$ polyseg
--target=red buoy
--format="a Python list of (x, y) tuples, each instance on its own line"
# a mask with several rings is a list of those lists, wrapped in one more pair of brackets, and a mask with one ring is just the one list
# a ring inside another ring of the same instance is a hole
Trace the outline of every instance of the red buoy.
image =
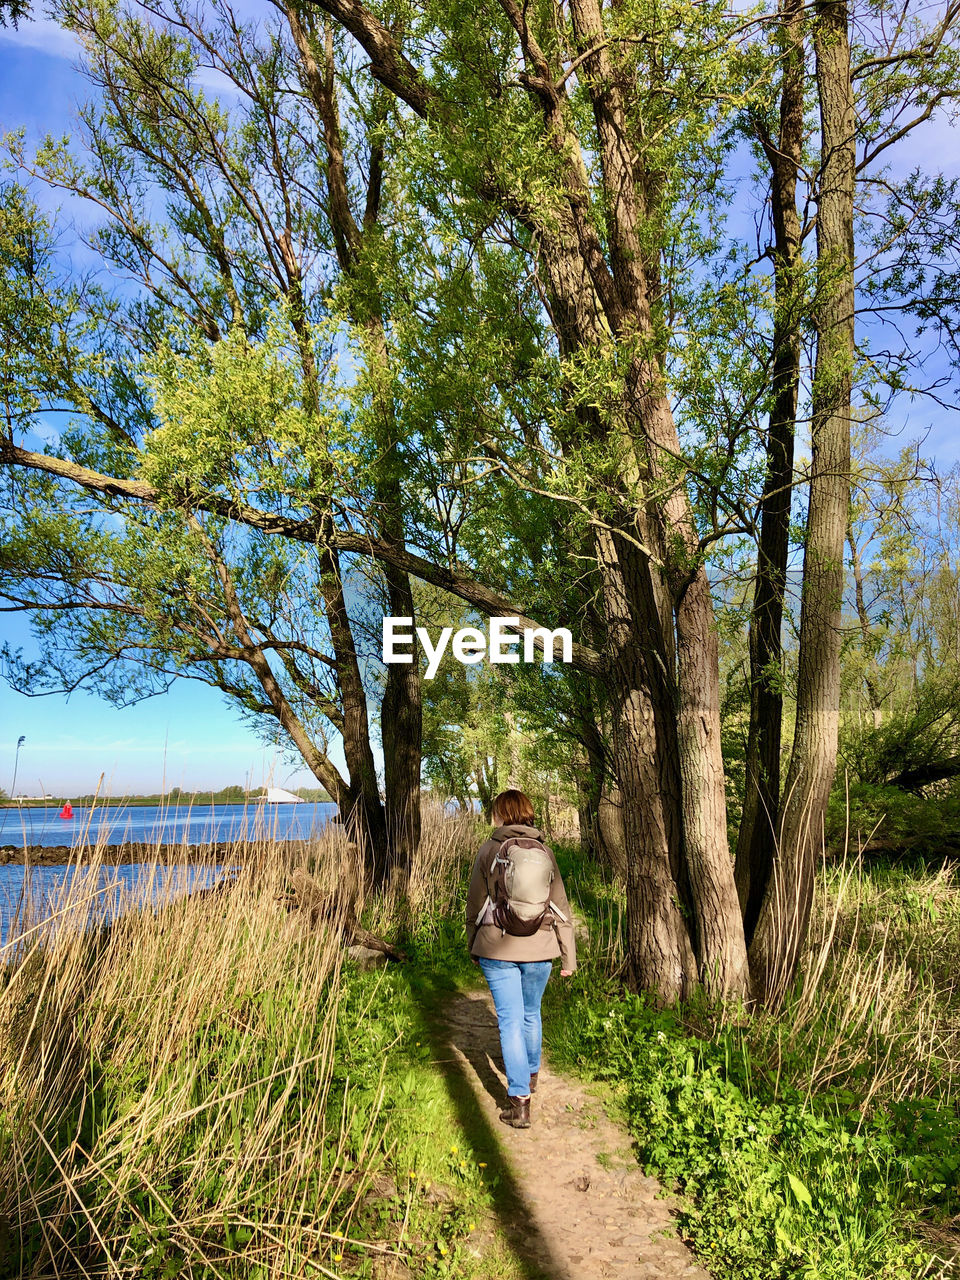
[(72, 819), (74, 815), (71, 803), (68, 800), (64, 805), (58, 816), (62, 819), (67, 820)]

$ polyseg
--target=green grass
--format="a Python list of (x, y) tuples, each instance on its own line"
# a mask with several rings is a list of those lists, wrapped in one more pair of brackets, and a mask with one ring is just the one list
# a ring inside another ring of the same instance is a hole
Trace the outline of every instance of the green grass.
[(659, 1177), (680, 1196), (680, 1227), (716, 1280), (890, 1280), (953, 1274), (947, 1261), (960, 1244), (953, 1227), (960, 1210), (960, 1123), (954, 1094), (958, 1058), (956, 976), (960, 969), (960, 883), (954, 870), (875, 866), (856, 874), (826, 870), (804, 975), (781, 1011), (732, 1021), (704, 1004), (666, 1012), (619, 990), (610, 975), (618, 957), (609, 944), (609, 921), (621, 894), (594, 869), (579, 865), (567, 851), (565, 877), (571, 894), (588, 913), (596, 941), (581, 949), (582, 965), (571, 985), (550, 984), (545, 1003), (545, 1035), (555, 1065), (613, 1084), (646, 1172)]
[[(532, 1280), (538, 1270), (511, 1247), (509, 1227), (523, 1198), (499, 1159), (497, 1136), (452, 1057), (439, 1009), (451, 994), (479, 982), (464, 943), (461, 906), (476, 833), (468, 822), (431, 828), (407, 912), (390, 902), (368, 903), (365, 920), (404, 948), (409, 962), (369, 972), (344, 961), (337, 938), (279, 906), (291, 869), (275, 851), (244, 871), (230, 897), (202, 896), (129, 915), (99, 935), (69, 929), (30, 939), (0, 978), (0, 1275), (162, 1277), (388, 1277), (462, 1277), (466, 1280)], [(678, 1195), (681, 1229), (716, 1280), (900, 1280), (947, 1274), (960, 1206), (960, 1126), (955, 1095), (959, 1051), (960, 883), (951, 867), (825, 868), (801, 981), (779, 1013), (733, 1018), (702, 1002), (663, 1012), (620, 990), (622, 892), (568, 849), (559, 851), (567, 888), (590, 926), (573, 979), (549, 983), (544, 1005), (546, 1041), (553, 1065), (598, 1081), (611, 1109), (629, 1127), (639, 1161)], [(344, 851), (333, 836), (312, 858), (316, 873), (336, 883)]]
[[(377, 1194), (368, 1195), (343, 1230), (357, 1240), (403, 1245), (404, 1262), (418, 1276), (508, 1277), (531, 1274), (513, 1254), (500, 1229), (500, 1215), (512, 1198), (500, 1162), (496, 1140), (470, 1092), (449, 1068), (450, 1050), (437, 1015), (438, 1001), (452, 989), (447, 972), (439, 982), (429, 960), (430, 949), (421, 949), (412, 963), (370, 973), (344, 972), (336, 1072), (353, 1093), (375, 1100), (382, 1091), (379, 1113), (388, 1141), (376, 1180)], [(346, 1275), (372, 1275), (368, 1246), (345, 1246), (342, 1268)]]

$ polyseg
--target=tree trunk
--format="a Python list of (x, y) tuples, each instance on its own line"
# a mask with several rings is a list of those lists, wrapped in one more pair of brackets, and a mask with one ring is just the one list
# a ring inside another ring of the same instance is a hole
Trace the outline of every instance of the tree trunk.
[(803, 0), (780, 0), (780, 24), (784, 48), (779, 138), (775, 144), (760, 124), (760, 139), (772, 171), (771, 194), (774, 240), (773, 402), (769, 420), (764, 491), (760, 506), (760, 532), (754, 597), (749, 636), (750, 674), (750, 706), (744, 803), (737, 843), (735, 877), (748, 944), (751, 939), (773, 863), (780, 802), (782, 707), (782, 626), (788, 557), (794, 449), (800, 370), (803, 287), (800, 254), (800, 221), (796, 205), (797, 176), (802, 157), (804, 118)]
[[(571, 17), (580, 45), (596, 49), (584, 62), (583, 78), (593, 109), (608, 207), (609, 254), (613, 288), (607, 310), (613, 333), (639, 333), (648, 341), (648, 352), (636, 357), (627, 379), (625, 403), (628, 430), (634, 442), (642, 489), (645, 475), (663, 486), (665, 497), (651, 510), (637, 512), (641, 525), (655, 526), (674, 606), (676, 633), (676, 672), (672, 672), (673, 638), (665, 628), (651, 668), (659, 661), (677, 685), (677, 736), (681, 777), (679, 803), (684, 841), (684, 860), (691, 891), (694, 940), (703, 981), (711, 991), (723, 995), (746, 995), (749, 987), (747, 954), (727, 838), (725, 785), (721, 743), (718, 645), (710, 587), (700, 556), (699, 539), (687, 490), (672, 481), (673, 459), (683, 455), (659, 362), (648, 353), (659, 348), (653, 320), (655, 292), (644, 268), (642, 222), (647, 213), (644, 192), (637, 183), (637, 155), (623, 98), (623, 77), (618, 72), (605, 31), (600, 0), (571, 0)], [(660, 610), (657, 571), (648, 563), (647, 571), (655, 590), (638, 602), (647, 613)], [(625, 805), (630, 808), (629, 792), (624, 788)], [(654, 706), (667, 710), (654, 694)]]
[(662, 716), (659, 725), (650, 694), (648, 663), (650, 652), (636, 626), (638, 598), (644, 591), (638, 577), (645, 569), (629, 545), (606, 530), (597, 532), (596, 543), (607, 629), (610, 664), (610, 691), (615, 769), (623, 800), (623, 826), (626, 849), (627, 929), (628, 978), (635, 988), (653, 993), (666, 1004), (690, 994), (697, 981), (697, 966), (687, 924), (681, 911), (677, 888), (682, 858), (679, 822), (681, 790), (676, 750), (672, 751), (673, 770), (662, 740)]
[(817, 349), (812, 408), (812, 458), (802, 592), (796, 733), (785, 788), (777, 854), (750, 951), (757, 995), (768, 1001), (778, 999), (794, 977), (808, 923), (817, 853), (821, 848), (823, 823), (836, 766), (839, 717), (841, 621), (844, 543), (849, 509), (850, 429), (854, 343), (853, 211), (855, 156), (847, 6), (845, 0), (817, 0), (814, 33), (821, 126), (821, 172), (817, 228), (818, 270)]
[[(697, 964), (711, 988), (723, 994), (746, 995), (749, 979), (739, 904), (726, 837), (724, 771), (720, 752), (719, 675), (712, 603), (688, 493), (675, 483), (674, 459), (682, 455), (662, 375), (662, 343), (652, 320), (653, 291), (644, 269), (647, 209), (638, 183), (637, 122), (624, 107), (620, 74), (612, 61), (618, 42), (607, 37), (600, 0), (572, 0), (570, 12), (578, 49), (577, 78), (593, 109), (606, 227), (602, 235), (591, 217), (596, 205), (587, 163), (564, 86), (568, 73), (540, 45), (535, 28), (538, 12), (511, 0), (498, 0), (520, 43), (525, 65), (521, 80), (538, 111), (563, 184), (545, 217), (535, 203), (516, 196), (514, 175), (483, 174), (479, 192), (526, 226), (538, 247), (554, 330), (563, 356), (612, 352), (620, 341), (639, 355), (618, 403), (571, 433), (571, 448), (608, 443), (623, 458), (632, 449), (638, 475), (627, 482), (615, 520), (598, 522), (595, 534), (607, 631), (605, 665), (609, 675), (615, 766), (623, 798), (628, 865), (628, 943), (633, 979), (667, 1001), (678, 998), (697, 981)], [(317, 0), (319, 7), (337, 19), (365, 47), (374, 77), (420, 115), (444, 125), (449, 117), (434, 88), (404, 56), (394, 35), (362, 5), (344, 0)], [(632, 542), (641, 524), (659, 531), (658, 565)], [(648, 476), (670, 496), (647, 505), (644, 488)], [(692, 906), (690, 929), (680, 907), (685, 897)], [(674, 618), (663, 607), (665, 585), (669, 586)], [(601, 506), (607, 510), (611, 491), (604, 480)]]
[[(391, 861), (391, 877), (401, 890), (408, 880), (421, 835), (422, 695), (420, 664), (416, 661), (408, 664), (388, 664), (380, 718), (384, 763), (385, 814)], [(390, 377), (390, 358), (378, 297), (376, 313), (366, 321), (368, 364), (376, 408), (375, 426), (379, 460), (375, 484), (377, 512), (374, 519), (381, 538), (401, 549), (405, 548), (398, 434)], [(414, 597), (408, 573), (387, 563), (383, 569), (391, 615), (415, 619)]]
[[(374, 480), (376, 529), (385, 542), (403, 549), (404, 539), (397, 430), (391, 383), (390, 358), (385, 328), (381, 290), (364, 257), (367, 240), (379, 217), (383, 174), (383, 144), (374, 140), (370, 144), (367, 195), (362, 215), (354, 216), (338, 107), (332, 31), (323, 32), (322, 46), (309, 18), (287, 4), (286, 15), (299, 56), (304, 85), (319, 113), (326, 152), (326, 179), (331, 227), (340, 269), (353, 286), (350, 305), (351, 320), (363, 334), (374, 413), (373, 418), (379, 459)], [(389, 866), (383, 873), (406, 884), (421, 831), (422, 695), (419, 664), (389, 664), (381, 707), (381, 738), (384, 755), (384, 824)], [(384, 566), (389, 608), (394, 616), (414, 617), (413, 596), (408, 573), (389, 563)], [(369, 753), (356, 746), (358, 765), (366, 778)], [(373, 810), (372, 796), (364, 802), (364, 808)]]
[(369, 887), (376, 888), (383, 884), (389, 871), (389, 854), (386, 821), (380, 794), (370, 737), (366, 698), (344, 595), (337, 552), (322, 546), (318, 551), (321, 566), (320, 583), (336, 666), (337, 682), (342, 702), (343, 724), (342, 733), (344, 754), (350, 782), (350, 790), (346, 806), (341, 802), (341, 817), (362, 850)]
[(709, 582), (701, 564), (677, 605), (680, 760), (683, 780), (683, 826), (687, 873), (690, 881), (701, 980), (709, 993), (720, 996), (748, 996), (750, 984), (747, 950), (729, 850), (726, 820), (725, 772), (722, 758), (719, 677), (719, 649)]
[(582, 697), (574, 693), (575, 710), (572, 730), (585, 753), (577, 771), (578, 805), (582, 847), (585, 854), (614, 874), (620, 882), (627, 883), (627, 857), (622, 814), (623, 801), (619, 788), (614, 785), (603, 728), (596, 723), (594, 704), (588, 688)]
[[(392, 875), (403, 881), (408, 879), (421, 834), (422, 690), (418, 663), (388, 665), (385, 687), (381, 705), (381, 736), (384, 758), (385, 815), (391, 853)], [(413, 596), (408, 575), (386, 565), (389, 606), (394, 616), (414, 616)]]
[(848, 514), (847, 539), (850, 550), (854, 581), (854, 598), (863, 644), (865, 662), (864, 681), (867, 691), (871, 713), (873, 729), (878, 729), (882, 722), (882, 708), (883, 700), (878, 682), (874, 657), (871, 651), (873, 647), (872, 624), (865, 599), (863, 570), (861, 554), (855, 538), (852, 520)]
[(597, 824), (602, 853), (603, 864), (622, 882), (626, 882), (627, 868), (627, 856), (623, 816), (623, 800), (619, 789), (610, 787), (604, 790), (600, 797), (597, 813)]

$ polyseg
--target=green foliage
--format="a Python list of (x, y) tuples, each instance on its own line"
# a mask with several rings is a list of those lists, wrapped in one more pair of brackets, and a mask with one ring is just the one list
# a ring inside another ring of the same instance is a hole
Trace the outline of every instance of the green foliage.
[[(917, 1236), (920, 1223), (950, 1221), (960, 1208), (960, 1118), (951, 1094), (955, 1049), (950, 1030), (960, 922), (960, 903), (952, 875), (918, 868), (878, 869), (857, 884), (852, 903), (844, 905), (835, 947), (836, 967), (824, 975), (809, 1012), (796, 992), (780, 1015), (730, 1022), (703, 1004), (665, 1011), (619, 990), (609, 976), (611, 957), (605, 950), (607, 910), (617, 893), (591, 865), (579, 866), (567, 853), (562, 869), (593, 936), (581, 950), (581, 967), (570, 984), (547, 987), (544, 1032), (554, 1064), (612, 1084), (615, 1102), (627, 1117), (642, 1165), (679, 1194), (681, 1228), (705, 1267), (719, 1280), (874, 1280), (912, 1280), (927, 1273), (931, 1249)], [(871, 972), (878, 970), (881, 941), (891, 975), (887, 992), (861, 998), (876, 1001), (885, 1031), (853, 1026), (841, 1013), (850, 976), (841, 959), (854, 952)], [(917, 1031), (913, 1020), (931, 992), (937, 994), (936, 1024), (944, 1041), (940, 1058), (899, 1086), (897, 1072)], [(902, 962), (923, 987), (903, 989), (897, 1005), (895, 967)]]
[(946, 1217), (959, 1205), (960, 1158), (955, 1153), (960, 1121), (932, 1103), (901, 1104), (887, 1112), (864, 1117), (847, 1091), (811, 1101), (783, 1082), (775, 1091), (753, 1064), (748, 1046), (732, 1032), (707, 1043), (690, 1034), (676, 1014), (657, 1011), (637, 997), (625, 997), (610, 1006), (584, 1010), (579, 1054), (581, 1065), (600, 1063), (592, 1071), (623, 1086), (631, 1128), (648, 1171), (675, 1183), (685, 1196), (681, 1219), (705, 1265), (718, 1277), (739, 1276), (768, 1280), (800, 1276), (821, 1279), (914, 1276), (924, 1254), (917, 1244), (899, 1238), (898, 1231), (906, 1208), (935, 1208)]
[(34, 425), (37, 414), (55, 407), (66, 388), (83, 403), (83, 387), (103, 366), (94, 345), (94, 330), (82, 313), (84, 304), (97, 295), (94, 288), (63, 280), (57, 261), (54, 229), (22, 185), (8, 181), (0, 184), (0, 326), (7, 337), (0, 350), (0, 396), (9, 428), (24, 429)]
[[(948, 764), (960, 752), (960, 673), (949, 667), (932, 674), (913, 691), (902, 707), (895, 709), (875, 726), (848, 729), (844, 737), (841, 755), (854, 780), (878, 786), (892, 784), (907, 789), (921, 789), (924, 784), (922, 773)], [(911, 783), (913, 774), (922, 775)], [(926, 782), (938, 780), (934, 774)]]
[[(508, 786), (519, 787), (532, 797), (536, 811), (547, 821), (552, 798), (573, 801), (570, 772), (571, 744), (563, 738), (565, 714), (569, 714), (570, 689), (581, 677), (567, 668), (536, 663), (526, 666), (463, 664), (455, 659), (448, 645), (432, 680), (423, 682), (423, 765), (425, 777), (438, 793), (455, 799), (466, 809), (476, 801), (487, 818), (494, 794)], [(438, 628), (482, 625), (482, 620), (422, 586), (416, 593), (418, 621), (435, 635)]]
[(325, 433), (303, 405), (302, 372), (290, 363), (291, 331), (279, 318), (270, 320), (263, 341), (253, 343), (239, 326), (214, 345), (207, 344), (195, 330), (181, 335), (177, 350), (166, 344), (153, 359), (149, 380), (159, 424), (143, 443), (140, 475), (166, 495), (223, 490), (237, 495), (256, 489), (262, 500), (273, 501), (303, 485), (303, 466), (316, 465)]
[(0, 26), (12, 25), (15, 29), (23, 19), (29, 19), (31, 12), (31, 5), (23, 0), (4, 0), (0, 5)]
[(937, 857), (960, 848), (960, 682), (955, 664), (949, 661), (930, 673), (914, 688), (900, 691), (876, 724), (854, 722), (842, 726), (839, 749), (841, 770), (828, 807), (827, 834), (830, 844), (842, 847), (848, 827), (855, 848), (870, 840), (881, 847)]
[[(223, 928), (210, 959), (235, 946), (236, 970), (223, 964), (214, 989), (189, 971), (154, 986), (149, 971), (129, 979), (138, 999), (108, 1011), (98, 1000), (78, 999), (63, 1018), (64, 993), (34, 998), (63, 976), (36, 953), (4, 996), (8, 1047), (18, 1056), (32, 1023), (43, 1038), (51, 1026), (75, 1048), (106, 1013), (113, 1051), (76, 1056), (84, 1082), (50, 1139), (56, 1151), (77, 1142), (97, 1159), (75, 1171), (90, 1210), (108, 1201), (131, 1265), (153, 1278), (190, 1272), (260, 1280), (255, 1255), (268, 1227), (269, 1162), (304, 1139), (303, 1118), (320, 1098), (326, 1135), (302, 1184), (284, 1184), (323, 1231), (318, 1257), (327, 1268), (371, 1275), (370, 1243), (390, 1247), (402, 1237), (413, 1273), (427, 1277), (515, 1277), (517, 1265), (496, 1240), (477, 1259), (469, 1241), (501, 1203), (495, 1140), (472, 1116), (442, 1062), (450, 1054), (435, 1015), (445, 995), (477, 982), (463, 939), (464, 855), (461, 848), (441, 889), (393, 936), (410, 958), (406, 964), (365, 972), (346, 962), (338, 984), (333, 970), (305, 996), (303, 979), (313, 935), (298, 940), (271, 914), (220, 926), (221, 908), (208, 899), (196, 906), (189, 937), (201, 941), (205, 929)], [(552, 1064), (607, 1083), (634, 1136), (640, 1162), (679, 1194), (680, 1226), (715, 1280), (918, 1280), (931, 1258), (918, 1226), (949, 1222), (960, 1210), (960, 1120), (952, 1092), (957, 1051), (955, 974), (960, 963), (960, 895), (953, 871), (879, 867), (856, 883), (851, 900), (839, 900), (832, 959), (813, 991), (794, 990), (783, 1013), (723, 1022), (705, 1002), (665, 1011), (619, 989), (623, 889), (571, 847), (557, 850), (568, 889), (589, 929), (573, 979), (547, 985), (544, 1026)], [(144, 1018), (168, 1034), (164, 1009), (182, 981), (192, 992), (186, 1029), (170, 1023), (168, 1049), (157, 1063), (154, 1034), (142, 1034)], [(165, 921), (130, 923), (154, 939), (161, 958), (182, 934), (175, 905)], [(889, 980), (853, 992), (853, 1005), (874, 1007), (864, 1022), (844, 1015), (852, 974), (887, 968)], [(267, 1126), (276, 1137), (253, 1161), (233, 1163), (234, 1144), (252, 1141)], [(832, 918), (840, 874), (828, 870), (822, 911)], [(199, 1222), (206, 1254), (230, 1260), (209, 1273), (196, 1254)], [(238, 977), (254, 927), (258, 959)], [(28, 1251), (42, 1247), (36, 1224), (25, 1236)], [(133, 1141), (146, 1112), (145, 1147)], [(935, 1022), (919, 1020), (935, 999)], [(0, 1155), (11, 1136), (0, 1126)]]
[(925, 856), (936, 861), (960, 851), (960, 789), (955, 781), (948, 786), (938, 788), (936, 795), (920, 795), (892, 786), (855, 782), (847, 788), (840, 785), (832, 793), (827, 811), (826, 834), (829, 846), (834, 850), (842, 849), (848, 838), (853, 852), (865, 846), (908, 855)]

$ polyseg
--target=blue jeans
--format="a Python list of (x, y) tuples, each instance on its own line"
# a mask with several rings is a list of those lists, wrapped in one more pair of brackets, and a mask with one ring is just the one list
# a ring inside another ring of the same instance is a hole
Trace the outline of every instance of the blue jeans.
[(540, 1069), (542, 1030), (540, 1008), (542, 996), (552, 969), (552, 961), (513, 962), (483, 957), (476, 957), (491, 991), (497, 1015), (504, 1066), (507, 1078), (509, 1096), (527, 1096), (530, 1092), (530, 1074)]

